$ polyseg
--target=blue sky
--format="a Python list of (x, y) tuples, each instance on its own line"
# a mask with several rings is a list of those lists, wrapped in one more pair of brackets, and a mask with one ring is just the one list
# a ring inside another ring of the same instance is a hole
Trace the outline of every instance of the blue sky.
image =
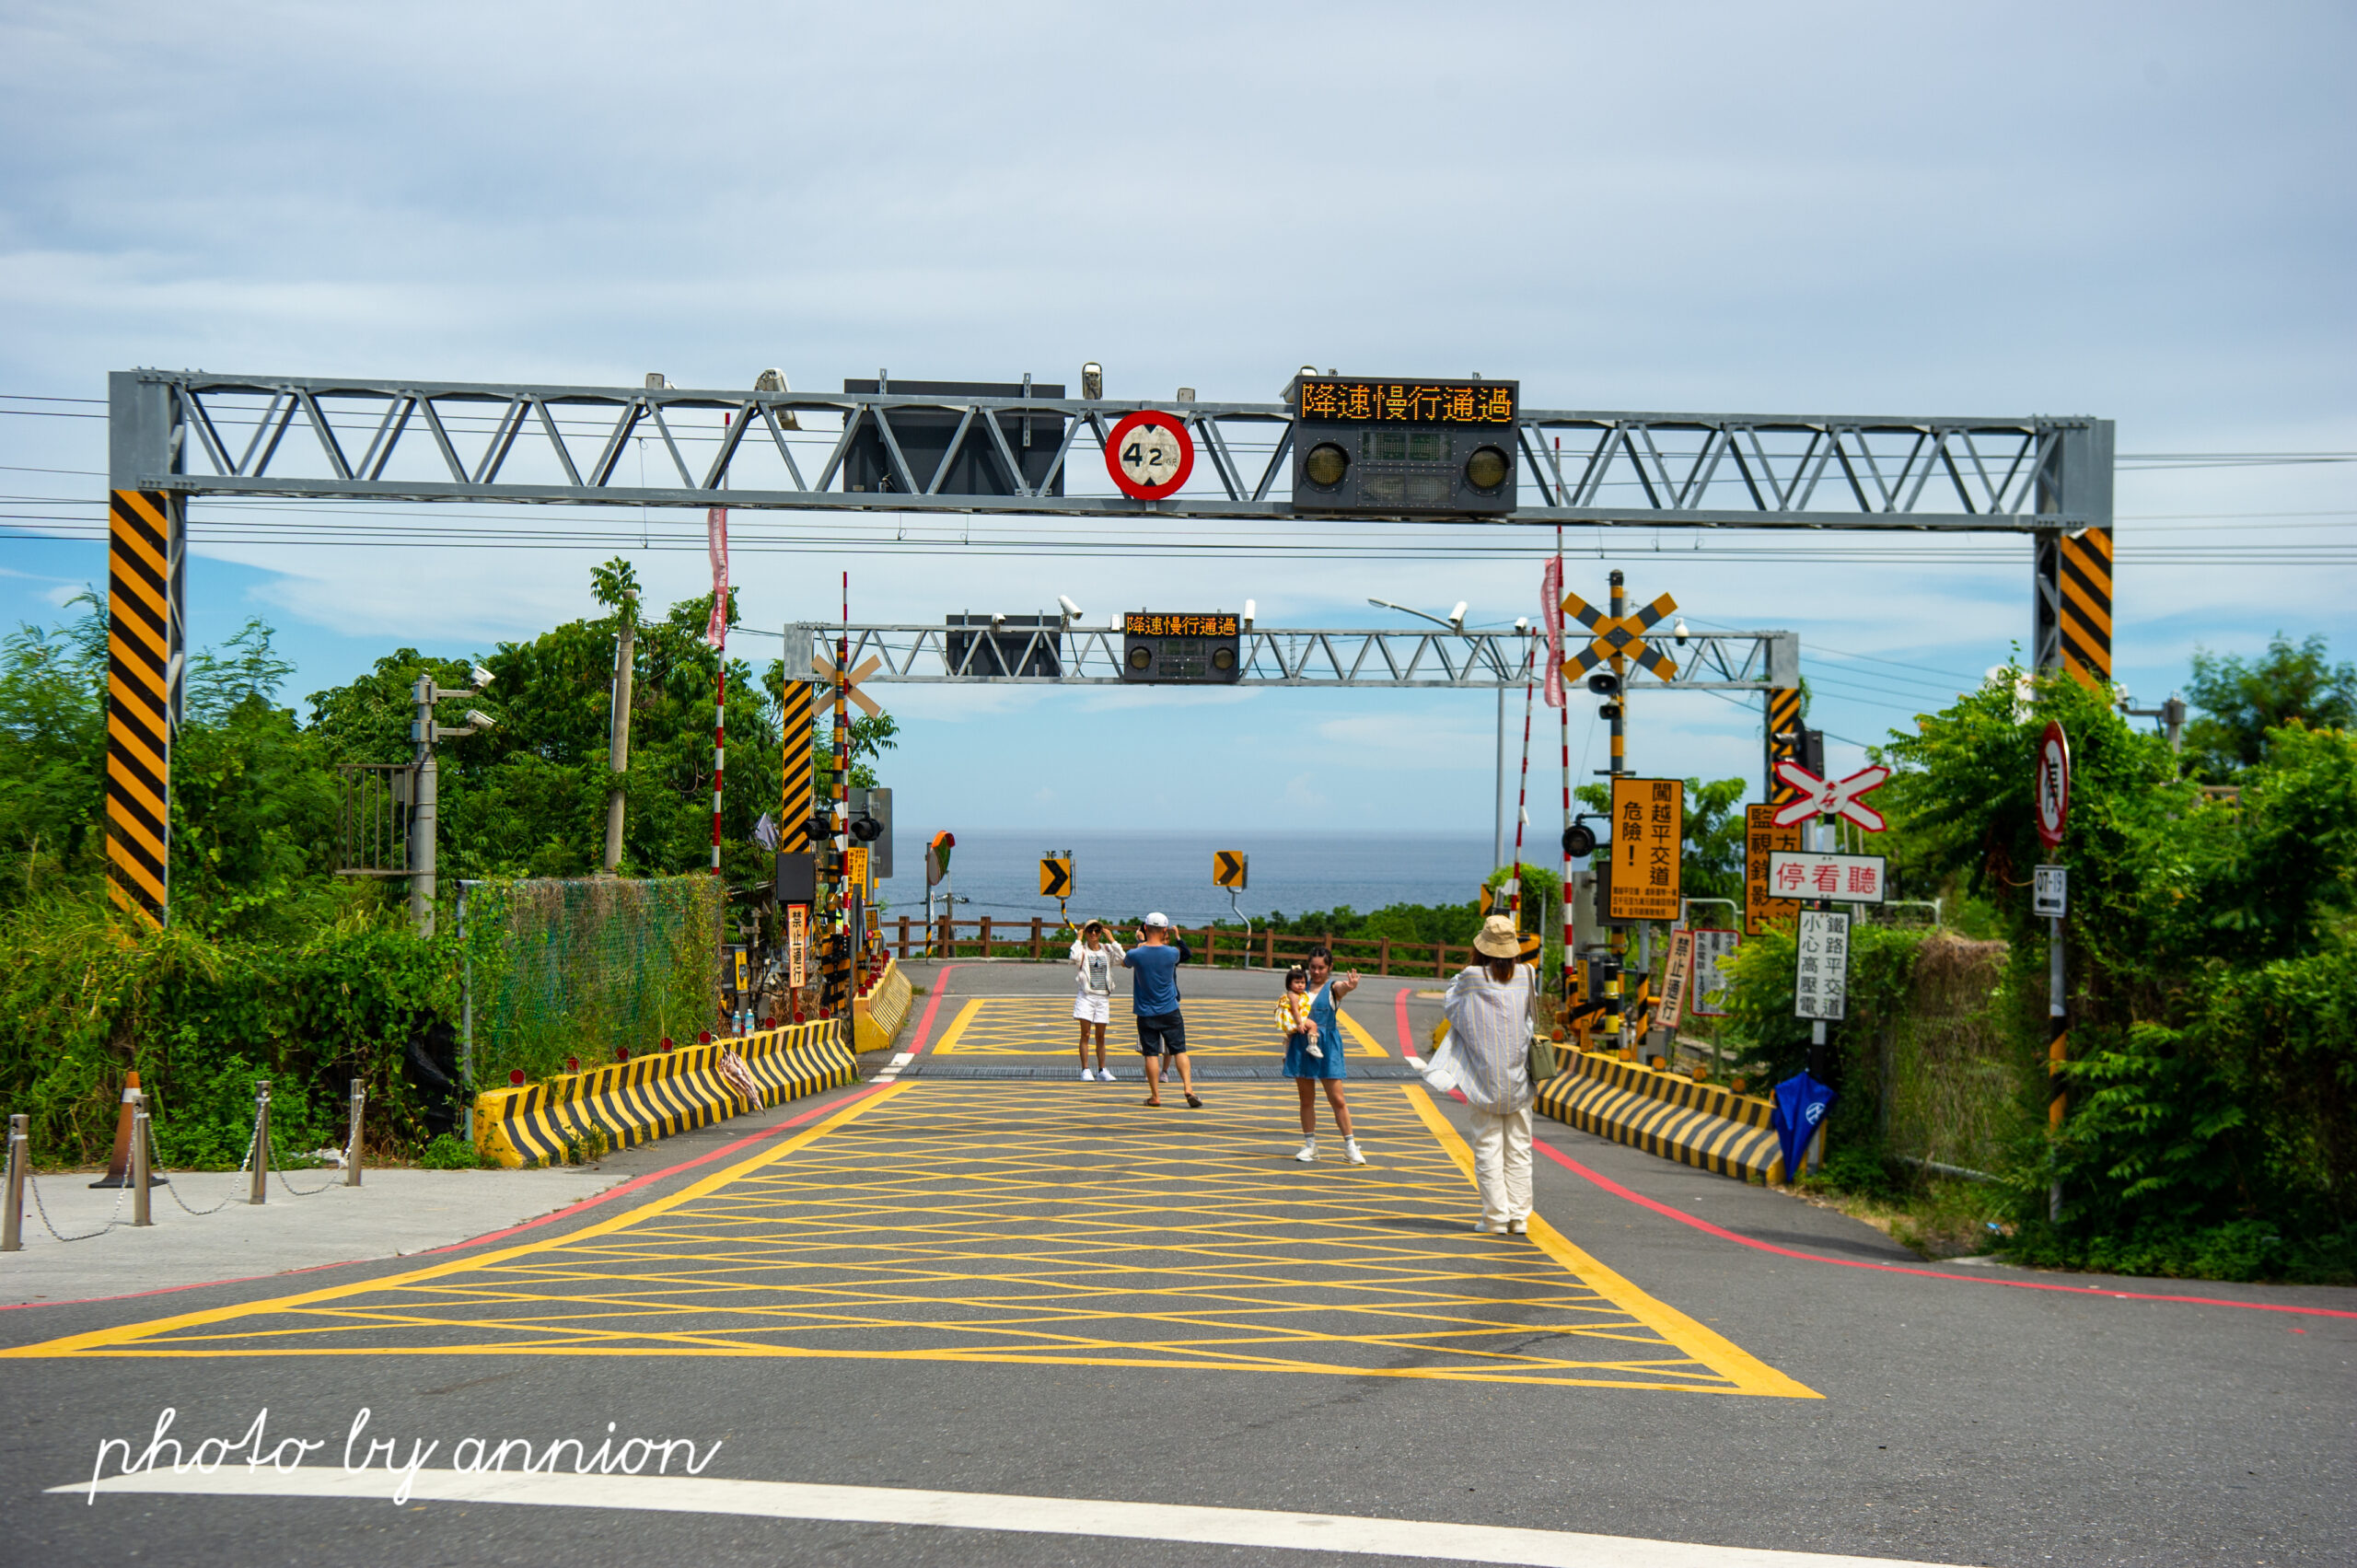
[[(1110, 395), (1267, 399), (1305, 362), (1384, 374), (1516, 376), (1531, 406), (1804, 412), (2092, 413), (2117, 419), (2123, 453), (2357, 451), (2351, 290), (2351, 13), (2336, 6), (1989, 6), (1960, 13), (1865, 6), (975, 7), (17, 5), (0, 14), (0, 310), (1, 618), (39, 621), (104, 568), (100, 544), (41, 536), (44, 521), (99, 515), (104, 424), (78, 418), (111, 370), (144, 364), (300, 374), (740, 386), (772, 364), (809, 389), (857, 377), (1074, 379), (1084, 359), (1104, 362)], [(1487, 827), (1494, 710), (1487, 695), (888, 691), (907, 737), (890, 769), (910, 826)], [(1615, 564), (1643, 597), (1669, 590), (1697, 623), (1798, 630), (1837, 762), (1973, 679), (2029, 636), (2027, 542), (1991, 540), (1970, 562), (1892, 541), (1864, 562), (1810, 558), (1841, 540), (1619, 530), (1574, 536), (1570, 584), (1595, 598)], [(1171, 559), (1153, 548), (1077, 559), (860, 552), (820, 542), (736, 563), (751, 623), (829, 616), (847, 568), (858, 618), (928, 621), (958, 609), (1259, 607), (1264, 623), (1365, 625), (1369, 595), (1499, 623), (1536, 611), (1538, 563)], [(2276, 629), (2348, 638), (2357, 467), (2126, 468), (2119, 477), (2119, 673), (2147, 703), (2181, 683), (2193, 648), (2253, 651)], [(290, 701), (403, 644), (463, 654), (587, 611), (590, 552), (261, 544), (199, 546), (188, 580), (200, 642), (264, 614), (300, 665)], [(1757, 775), (1757, 714), (1695, 693), (1635, 711), (1631, 756), (1645, 772)], [(700, 592), (701, 551), (632, 551), (656, 596)], [(1603, 762), (1584, 705), (1571, 744)]]

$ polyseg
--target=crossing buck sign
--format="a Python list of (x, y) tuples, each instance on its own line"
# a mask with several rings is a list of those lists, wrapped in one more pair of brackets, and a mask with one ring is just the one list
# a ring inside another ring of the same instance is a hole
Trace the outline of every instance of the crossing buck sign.
[(1241, 890), (1247, 889), (1248, 881), (1248, 856), (1245, 852), (1230, 851), (1216, 851), (1213, 857), (1213, 879), (1215, 886)]

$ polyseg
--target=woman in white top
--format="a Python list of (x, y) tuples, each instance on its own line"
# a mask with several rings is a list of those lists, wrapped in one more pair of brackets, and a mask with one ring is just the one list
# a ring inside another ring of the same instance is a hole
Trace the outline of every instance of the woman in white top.
[[(1089, 921), (1070, 951), (1075, 968), (1077, 992), (1073, 1016), (1079, 1023), (1080, 1075), (1083, 1081), (1115, 1080), (1106, 1060), (1106, 1033), (1116, 971), (1121, 963), (1123, 952), (1100, 921)], [(1095, 1030), (1096, 1069), (1092, 1072), (1089, 1063), (1090, 1031)]]
[(1432, 1064), (1456, 1080), (1470, 1111), (1476, 1175), (1484, 1214), (1474, 1228), (1485, 1234), (1525, 1234), (1531, 1207), (1531, 1107), (1535, 1097), (1526, 1061), (1532, 1032), (1533, 987), (1530, 970), (1516, 961), (1520, 942), (1511, 919), (1492, 914), (1473, 943), (1482, 960), (1456, 976), (1442, 1005), (1449, 1026), (1448, 1039)]

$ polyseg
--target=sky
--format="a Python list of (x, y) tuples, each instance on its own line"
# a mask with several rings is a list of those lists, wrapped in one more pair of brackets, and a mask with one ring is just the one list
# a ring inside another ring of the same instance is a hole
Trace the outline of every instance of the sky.
[[(2116, 674), (2144, 706), (2183, 686), (2194, 650), (2254, 654), (2279, 630), (2351, 653), (2357, 465), (2248, 460), (2247, 454), (2357, 454), (2351, 161), (2357, 13), (2334, 6), (0, 6), (0, 623), (45, 622), (104, 572), (101, 406), (108, 371), (145, 365), (269, 374), (736, 388), (772, 365), (814, 390), (854, 377), (1063, 380), (1101, 361), (1109, 396), (1269, 401), (1304, 363), (1380, 375), (1518, 377), (1528, 407), (1866, 414), (2092, 414), (2119, 422)], [(1489, 694), (880, 688), (904, 735), (886, 771), (905, 826), (1490, 831), (1498, 714)], [(1796, 630), (1833, 767), (1972, 684), (2031, 636), (2028, 542), (1575, 529), (1568, 584), (1593, 599), (1618, 565), (1640, 599), (1669, 591), (1697, 627)], [(772, 656), (761, 629), (832, 616), (848, 570), (854, 620), (929, 622), (956, 610), (1238, 609), (1250, 598), (1269, 626), (1411, 625), (1370, 596), (1495, 625), (1537, 613), (1540, 540), (1519, 558), (1297, 560), (1131, 534), (1091, 554), (987, 549), (902, 549), (834, 523), (737, 519), (803, 541), (738, 553), (739, 655)], [(658, 603), (707, 591), (697, 517), (595, 517), (596, 549), (284, 543), (217, 501), (192, 508), (191, 631), (204, 645), (261, 615), (297, 664), (289, 705), (402, 645), (462, 656), (591, 612), (589, 565), (625, 553)], [(1631, 704), (1631, 765), (1648, 774), (1759, 777), (1758, 705), (1685, 692)], [(1557, 799), (1554, 730), (1540, 726), (1532, 793), (1542, 825)], [(1604, 766), (1602, 727), (1583, 701), (1569, 729), (1575, 769)]]

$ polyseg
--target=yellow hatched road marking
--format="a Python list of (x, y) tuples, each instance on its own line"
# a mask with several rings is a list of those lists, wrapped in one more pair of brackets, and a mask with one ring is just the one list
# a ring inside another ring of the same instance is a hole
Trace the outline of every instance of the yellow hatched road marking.
[[(931, 1053), (1006, 1056), (1064, 1056), (1075, 1051), (1072, 997), (1050, 995), (1034, 997), (984, 997), (969, 1000)], [(1285, 1043), (1274, 1022), (1275, 995), (1264, 999), (1200, 999), (1182, 1002), (1190, 1051), (1200, 1056), (1258, 1055), (1282, 1057)], [(1340, 1021), (1353, 1057), (1384, 1057), (1385, 1048), (1346, 1011)], [(1108, 1034), (1109, 1050), (1117, 1043), (1116, 1030), (1127, 1028), (1128, 998), (1117, 996)], [(1134, 1047), (1134, 1034), (1118, 1042), (1125, 1051)]]
[(1469, 1153), (1418, 1087), (1370, 1085), (1356, 1110), (1373, 1164), (1302, 1167), (1292, 1160), (1291, 1093), (1279, 1085), (1218, 1085), (1202, 1111), (1151, 1111), (1074, 1085), (963, 1085), (914, 1080), (866, 1096), (765, 1153), (584, 1229), (394, 1276), (69, 1337), (0, 1355), (201, 1356), (475, 1354), (785, 1356), (1277, 1372), (1813, 1398), (1811, 1392), (1613, 1272), (1538, 1222), (1529, 1242), (1473, 1235)]

